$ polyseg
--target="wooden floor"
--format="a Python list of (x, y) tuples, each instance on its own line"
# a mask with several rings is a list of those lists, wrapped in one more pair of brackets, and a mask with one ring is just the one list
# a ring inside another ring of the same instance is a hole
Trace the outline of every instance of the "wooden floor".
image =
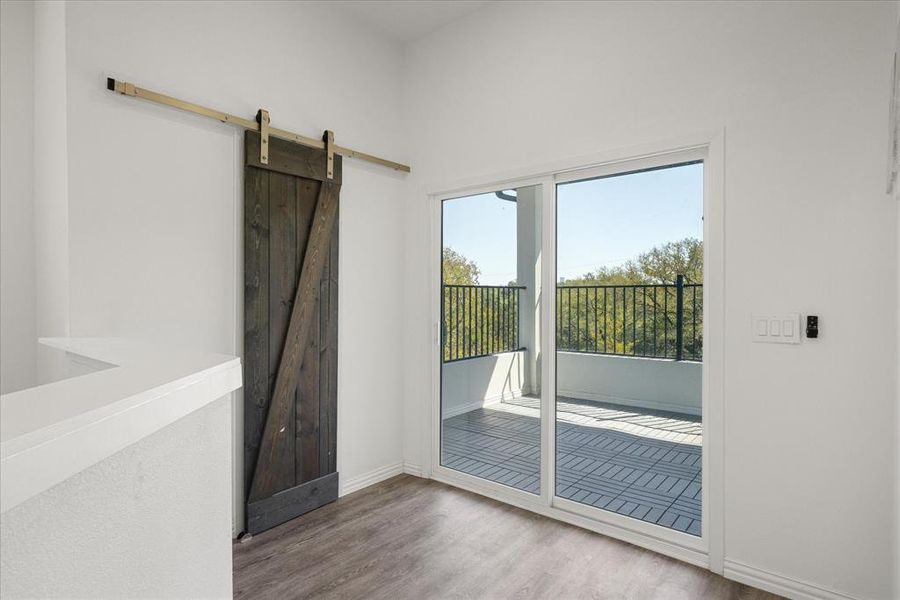
[[(560, 417), (557, 424), (556, 494), (560, 497), (698, 536), (701, 532), (702, 468), (701, 424), (698, 419), (681, 415), (564, 398), (556, 401)], [(442, 465), (453, 469), (536, 494), (540, 492), (540, 434), (539, 399), (527, 397), (468, 412), (443, 420)]]
[(776, 597), (730, 581), (699, 568), (443, 484), (406, 475), (402, 475), (350, 495), (233, 547), (235, 598), (436, 599), (441, 598), (656, 599), (764, 599)]

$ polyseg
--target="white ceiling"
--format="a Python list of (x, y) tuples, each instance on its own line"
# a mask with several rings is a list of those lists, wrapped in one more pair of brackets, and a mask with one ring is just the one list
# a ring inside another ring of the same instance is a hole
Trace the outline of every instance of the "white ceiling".
[(346, 0), (339, 0), (329, 3), (338, 6), (397, 42), (404, 43), (417, 39), (463, 16), (487, 5), (490, 1), (462, 0), (396, 0), (392, 1)]

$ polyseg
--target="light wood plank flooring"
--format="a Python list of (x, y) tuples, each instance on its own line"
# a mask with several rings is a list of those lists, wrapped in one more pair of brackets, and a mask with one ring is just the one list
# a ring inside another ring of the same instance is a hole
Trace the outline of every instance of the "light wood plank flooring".
[(760, 600), (776, 597), (727, 580), (709, 572), (604, 536), (562, 523), (433, 481), (402, 475), (350, 495), (288, 523), (233, 546), (235, 598), (437, 599), (441, 598), (656, 599), (723, 599)]

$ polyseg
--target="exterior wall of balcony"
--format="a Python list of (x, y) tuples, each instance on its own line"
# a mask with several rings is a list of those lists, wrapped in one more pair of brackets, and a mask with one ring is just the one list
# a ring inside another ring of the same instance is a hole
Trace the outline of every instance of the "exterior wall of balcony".
[[(592, 401), (611, 403), (629, 407), (654, 409), (695, 416), (701, 415), (702, 363), (695, 362), (568, 352), (559, 352), (557, 358), (558, 396)], [(520, 351), (444, 363), (442, 374), (442, 417), (447, 418), (525, 394), (537, 394), (541, 390), (528, 384), (527, 370), (528, 360), (526, 352)]]
[(442, 418), (447, 418), (530, 392), (525, 385), (526, 378), (525, 371), (526, 357), (524, 351), (516, 351), (445, 363), (442, 366), (441, 389)]
[(559, 352), (557, 356), (557, 394), (564, 397), (613, 403), (619, 405), (653, 409), (697, 416), (701, 415), (702, 363), (695, 362), (569, 352)]

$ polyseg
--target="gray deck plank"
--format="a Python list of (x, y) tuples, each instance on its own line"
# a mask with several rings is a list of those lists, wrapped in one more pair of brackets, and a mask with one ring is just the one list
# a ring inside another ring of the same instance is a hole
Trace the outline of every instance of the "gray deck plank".
[[(700, 536), (702, 486), (701, 465), (702, 450), (699, 446), (642, 436), (602, 426), (612, 415), (619, 421), (671, 432), (697, 435), (703, 430), (698, 421), (669, 414), (648, 412), (644, 414), (633, 408), (565, 399), (565, 409), (581, 416), (597, 418), (596, 426), (557, 421), (557, 496)], [(444, 419), (442, 435), (442, 464), (447, 467), (535, 494), (540, 492), (540, 422), (536, 417), (490, 408), (482, 408)], [(536, 408), (540, 405), (538, 399), (524, 398), (515, 400), (516, 405)]]

